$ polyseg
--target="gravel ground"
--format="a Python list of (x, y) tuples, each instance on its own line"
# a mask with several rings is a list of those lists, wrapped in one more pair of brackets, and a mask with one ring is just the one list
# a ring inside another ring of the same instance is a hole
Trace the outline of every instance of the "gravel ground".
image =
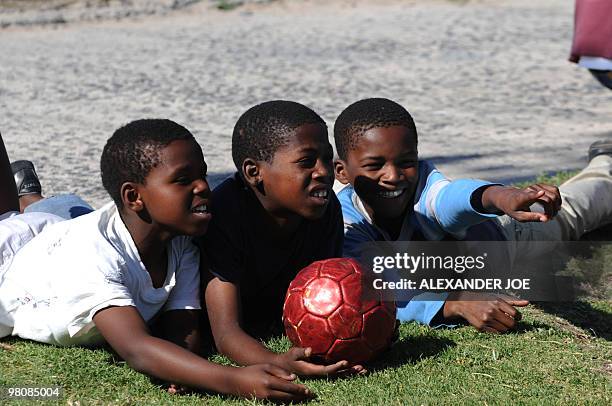
[[(161, 1), (165, 10), (107, 18), (71, 17), (62, 24), (49, 24), (43, 19), (45, 11), (34, 8), (18, 11), (8, 6), (0, 11), (0, 20), (6, 28), (0, 30), (0, 128), (11, 158), (34, 160), (47, 194), (77, 192), (99, 207), (107, 198), (99, 179), (99, 157), (106, 139), (123, 123), (142, 117), (168, 117), (190, 128), (202, 145), (214, 182), (232, 172), (230, 133), (238, 116), (250, 106), (266, 100), (281, 98), (303, 102), (318, 111), (332, 128), (334, 119), (345, 106), (361, 97), (386, 96), (403, 104), (413, 114), (419, 130), (421, 156), (432, 158), (447, 176), (474, 177), (505, 181), (525, 179), (544, 172), (583, 167), (587, 145), (599, 138), (612, 136), (612, 92), (599, 85), (586, 71), (567, 61), (572, 36), (573, 2), (569, 0), (391, 1), (294, 1), (242, 6), (227, 12), (216, 10), (211, 2)], [(115, 11), (130, 2), (112, 2)]]

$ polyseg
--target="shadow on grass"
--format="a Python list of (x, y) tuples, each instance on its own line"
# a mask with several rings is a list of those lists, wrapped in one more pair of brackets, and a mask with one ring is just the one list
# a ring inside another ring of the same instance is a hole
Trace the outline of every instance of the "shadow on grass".
[(530, 321), (519, 321), (516, 325), (515, 329), (508, 333), (511, 334), (521, 334), (534, 331), (545, 330), (555, 327), (553, 324), (548, 323), (535, 320)]
[(612, 224), (602, 227), (601, 227), (586, 234), (582, 236), (581, 241), (612, 241)]
[(592, 333), (593, 336), (602, 338), (608, 341), (612, 341), (612, 315), (608, 312), (597, 309), (587, 302), (579, 301), (581, 302), (561, 303), (553, 303), (545, 302), (537, 303), (537, 307), (548, 313), (562, 318), (568, 321), (574, 325), (587, 331)]
[[(612, 313), (596, 308), (587, 301), (576, 301), (574, 302), (542, 302), (534, 304), (539, 308), (547, 313), (563, 318), (574, 325), (590, 333), (594, 336), (603, 338), (608, 341), (612, 341)], [(592, 241), (607, 242), (612, 241), (612, 224), (600, 228), (584, 235), (580, 241)], [(608, 292), (607, 286), (609, 286), (609, 268), (605, 268), (603, 274), (599, 276), (599, 280), (594, 282), (595, 286), (600, 285), (604, 287), (604, 292)], [(591, 266), (584, 270), (586, 276), (595, 277), (592, 263), (586, 263)], [(588, 253), (581, 253), (588, 257)]]
[(445, 338), (434, 337), (429, 335), (413, 336), (404, 338), (395, 343), (388, 351), (384, 353), (374, 361), (368, 363), (367, 367), (370, 372), (380, 371), (391, 368), (395, 368), (407, 364), (415, 364), (426, 358), (434, 357), (449, 348), (455, 347), (456, 343), (452, 340)]

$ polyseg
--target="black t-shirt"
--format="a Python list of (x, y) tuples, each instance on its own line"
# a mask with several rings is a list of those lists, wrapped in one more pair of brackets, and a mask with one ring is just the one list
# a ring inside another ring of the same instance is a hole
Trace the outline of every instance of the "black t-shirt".
[(207, 232), (202, 238), (202, 246), (210, 271), (221, 279), (237, 284), (240, 289), (243, 323), (243, 327), (252, 331), (261, 327), (268, 328), (271, 323), (279, 323), (281, 319), (283, 301), (289, 284), (299, 271), (311, 263), (318, 260), (342, 256), (343, 236), (343, 225), (340, 204), (334, 193), (330, 194), (330, 201), (323, 217), (317, 220), (311, 221), (304, 219), (293, 235), (288, 239), (281, 241), (272, 237), (268, 231), (262, 214), (263, 208), (253, 192), (236, 173), (213, 190), (211, 208), (212, 218)]

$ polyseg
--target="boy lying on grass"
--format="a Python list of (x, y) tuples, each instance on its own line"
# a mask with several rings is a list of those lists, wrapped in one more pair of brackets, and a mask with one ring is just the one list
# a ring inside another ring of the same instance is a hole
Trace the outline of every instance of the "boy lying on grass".
[(92, 346), (106, 342), (134, 369), (166, 381), (227, 394), (298, 402), (311, 394), (306, 387), (290, 382), (296, 376), (271, 364), (237, 368), (214, 364), (197, 355), (200, 305), (199, 253), (191, 238), (205, 233), (211, 218), (208, 208), (210, 192), (206, 179), (207, 167), (200, 147), (187, 129), (169, 120), (138, 120), (118, 129), (108, 141), (101, 156), (102, 182), (114, 201), (100, 209), (77, 218), (48, 226), (23, 246), (8, 245), (13, 224), (21, 222), (29, 214), (13, 215), (19, 208), (13, 181), (6, 172), (8, 167), (3, 143), (0, 152), (1, 208), (4, 213), (0, 226), (0, 244), (4, 261), (0, 274), (0, 337), (10, 335), (61, 346), (79, 345)]
[(232, 156), (238, 172), (213, 190), (212, 220), (207, 234), (202, 237), (203, 268), (213, 274), (205, 290), (205, 300), (214, 340), (218, 351), (240, 364), (270, 363), (300, 375), (326, 375), (341, 372), (362, 372), (364, 367), (358, 365), (346, 370), (349, 362), (343, 361), (325, 366), (308, 362), (311, 349), (293, 348), (285, 353), (278, 354), (266, 349), (257, 338), (282, 333), (281, 317), (284, 298), (289, 284), (299, 270), (317, 260), (341, 256), (343, 236), (340, 206), (333, 190), (333, 151), (328, 139), (326, 124), (318, 114), (301, 104), (288, 101), (270, 101), (253, 107), (240, 117), (234, 128), (232, 142)]
[[(343, 255), (358, 257), (361, 243), (376, 241), (391, 241), (465, 239), (477, 241), (508, 241), (508, 259), (527, 253), (539, 255), (535, 241), (577, 240), (585, 233), (612, 222), (612, 142), (597, 142), (590, 148), (590, 164), (579, 174), (561, 186), (560, 192), (555, 186), (539, 184), (520, 189), (474, 180), (449, 181), (428, 161), (418, 159), (416, 127), (411, 116), (402, 106), (388, 99), (374, 98), (359, 101), (347, 107), (337, 118), (334, 128), (334, 136), (339, 158), (335, 163), (335, 177), (343, 186), (337, 193), (343, 210), (345, 238)], [(457, 320), (465, 320), (481, 331), (504, 332), (514, 327), (521, 314), (513, 306), (525, 306), (529, 302), (509, 297), (470, 292), (456, 292), (436, 295), (439, 300), (422, 300), (435, 294), (429, 294), (398, 304), (398, 318), (403, 321), (415, 320), (428, 325), (451, 324)], [(529, 207), (536, 202), (544, 205), (544, 213), (530, 212)]]

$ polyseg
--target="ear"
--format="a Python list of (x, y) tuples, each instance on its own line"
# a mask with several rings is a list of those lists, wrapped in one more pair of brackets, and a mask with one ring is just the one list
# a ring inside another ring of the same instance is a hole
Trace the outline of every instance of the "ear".
[(121, 194), (122, 202), (124, 207), (133, 211), (138, 212), (142, 211), (145, 207), (144, 203), (138, 189), (138, 184), (131, 182), (125, 182), (121, 187)]
[(255, 187), (259, 186), (263, 180), (261, 172), (260, 163), (251, 158), (246, 158), (242, 164), (242, 173), (245, 180), (250, 186)]
[(340, 159), (338, 159), (334, 161), (334, 173), (336, 180), (337, 180), (343, 184), (348, 184), (350, 183), (348, 175), (346, 169), (346, 162)]

